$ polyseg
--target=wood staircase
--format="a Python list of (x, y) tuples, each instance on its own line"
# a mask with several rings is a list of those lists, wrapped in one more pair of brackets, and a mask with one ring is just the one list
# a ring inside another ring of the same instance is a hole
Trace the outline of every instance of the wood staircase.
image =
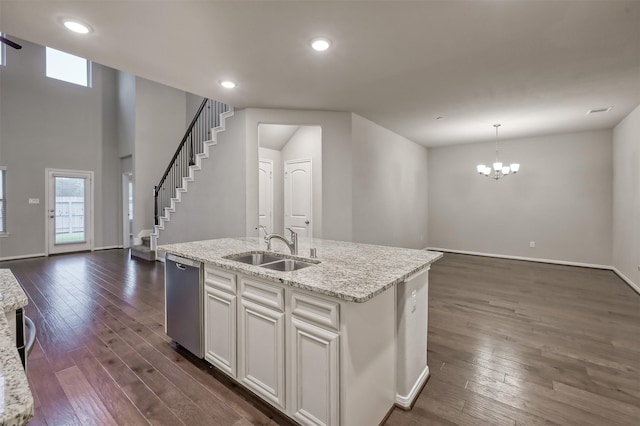
[(150, 236), (142, 238), (143, 244), (131, 247), (131, 256), (150, 261), (156, 261), (156, 253), (157, 239), (164, 228), (166, 222), (170, 221), (170, 215), (176, 211), (176, 205), (181, 202), (182, 194), (188, 191), (188, 183), (195, 180), (195, 172), (201, 169), (203, 160), (209, 157), (211, 148), (217, 144), (217, 135), (225, 130), (225, 120), (234, 114), (233, 106), (205, 98), (199, 108), (158, 184), (154, 188), (154, 225), (152, 230), (148, 230)]

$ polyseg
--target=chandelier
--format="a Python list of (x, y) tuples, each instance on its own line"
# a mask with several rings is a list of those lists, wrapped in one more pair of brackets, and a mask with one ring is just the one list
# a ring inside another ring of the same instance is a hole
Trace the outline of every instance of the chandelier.
[(498, 156), (498, 129), (502, 124), (494, 124), (496, 131), (496, 136), (495, 161), (491, 167), (486, 166), (482, 164), (477, 165), (477, 172), (482, 175), (493, 179), (498, 180), (507, 175), (511, 173), (515, 174), (519, 171), (520, 167), (520, 163), (512, 163), (508, 166), (499, 161)]

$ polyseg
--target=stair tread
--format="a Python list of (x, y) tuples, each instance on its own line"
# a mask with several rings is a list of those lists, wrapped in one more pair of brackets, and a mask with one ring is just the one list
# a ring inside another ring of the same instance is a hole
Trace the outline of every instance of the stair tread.
[(131, 257), (135, 257), (141, 259), (151, 261), (156, 261), (155, 251), (144, 245), (131, 246)]

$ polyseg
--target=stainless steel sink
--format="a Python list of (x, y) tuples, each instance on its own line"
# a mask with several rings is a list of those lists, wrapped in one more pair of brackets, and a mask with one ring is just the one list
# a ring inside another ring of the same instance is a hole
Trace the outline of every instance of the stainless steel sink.
[(283, 257), (275, 255), (264, 253), (252, 253), (248, 254), (238, 254), (227, 256), (224, 258), (240, 262), (247, 264), (259, 266), (260, 265), (284, 259)]
[(226, 259), (274, 270), (287, 272), (299, 270), (318, 263), (318, 261), (306, 261), (286, 258), (282, 255), (274, 253), (241, 253), (223, 257)]
[(315, 265), (314, 264), (302, 261), (290, 259), (285, 259), (273, 262), (261, 265), (259, 266), (266, 268), (279, 271), (285, 271), (285, 272), (298, 270), (304, 268)]

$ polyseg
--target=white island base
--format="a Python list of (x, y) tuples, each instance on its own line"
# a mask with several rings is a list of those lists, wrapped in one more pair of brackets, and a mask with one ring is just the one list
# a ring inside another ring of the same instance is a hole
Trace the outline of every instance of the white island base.
[(363, 303), (348, 302), (308, 291), (265, 281), (254, 277), (205, 266), (205, 359), (301, 424), (318, 425), (375, 425), (383, 421), (394, 404), (409, 409), (428, 378), (427, 351), (428, 267), (402, 282)]
[(430, 264), (441, 257), (441, 253), (317, 239), (301, 239), (300, 253), (309, 253), (311, 248), (317, 248), (317, 259), (289, 256), (314, 264), (292, 272), (279, 271), (231, 260), (251, 253), (263, 253), (262, 239), (248, 237), (182, 243), (160, 247), (167, 252), (204, 263), (204, 319), (204, 357), (217, 368), (291, 418), (303, 425), (373, 426), (382, 423), (395, 405), (409, 410), (429, 375), (427, 362), (428, 273)]
[(341, 360), (343, 367), (341, 381), (341, 422), (335, 424), (352, 425), (375, 425), (383, 421), (394, 404), (404, 409), (410, 409), (429, 376), (427, 361), (428, 267), (366, 303), (348, 303), (345, 307), (345, 325), (342, 332), (345, 337)]

